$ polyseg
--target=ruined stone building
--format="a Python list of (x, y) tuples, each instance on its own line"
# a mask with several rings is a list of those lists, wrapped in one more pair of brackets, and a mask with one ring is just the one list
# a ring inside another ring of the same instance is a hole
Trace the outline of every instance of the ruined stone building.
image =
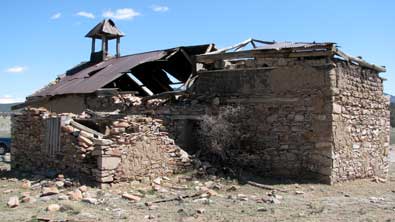
[[(190, 159), (190, 155), (199, 156), (206, 160), (213, 158), (219, 163), (238, 171), (263, 176), (294, 178), (308, 178), (316, 181), (328, 183), (375, 176), (386, 177), (388, 169), (389, 129), (389, 99), (383, 95), (383, 79), (378, 75), (386, 69), (343, 53), (334, 43), (309, 43), (269, 42), (252, 39), (229, 48), (218, 49), (212, 44), (182, 47), (124, 56), (120, 56), (120, 39), (123, 35), (111, 20), (104, 20), (88, 33), (86, 37), (92, 38), (91, 60), (69, 70), (55, 81), (27, 98), (25, 103), (15, 108), (27, 107), (22, 113), (13, 117), (12, 140), (12, 168), (37, 171), (50, 169), (58, 172), (74, 174), (102, 184), (133, 180), (144, 180), (187, 170), (198, 165)], [(117, 40), (117, 48), (115, 57), (109, 55), (108, 40)], [(101, 40), (101, 51), (96, 52), (96, 39)]]

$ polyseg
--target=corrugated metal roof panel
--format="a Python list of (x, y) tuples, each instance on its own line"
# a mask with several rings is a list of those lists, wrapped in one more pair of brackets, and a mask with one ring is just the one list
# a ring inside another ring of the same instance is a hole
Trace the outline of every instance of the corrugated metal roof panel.
[(114, 80), (118, 78), (126, 72), (140, 64), (160, 59), (167, 55), (167, 52), (162, 50), (126, 56), (118, 58), (115, 58), (98, 63), (80, 71), (72, 75), (62, 77), (57, 83), (47, 87), (40, 91), (33, 94), (32, 96), (51, 96), (65, 94), (88, 93), (92, 93)]

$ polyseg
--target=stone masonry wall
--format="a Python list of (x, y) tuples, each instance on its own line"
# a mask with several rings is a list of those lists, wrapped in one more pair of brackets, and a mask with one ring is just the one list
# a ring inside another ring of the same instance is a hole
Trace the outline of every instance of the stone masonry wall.
[(50, 174), (59, 173), (71, 174), (81, 178), (92, 178), (90, 170), (95, 167), (96, 161), (91, 154), (93, 150), (92, 142), (84, 137), (86, 133), (79, 130), (75, 130), (67, 126), (62, 127), (60, 134), (60, 150), (50, 151), (46, 145), (46, 128), (45, 121), (49, 118), (56, 118), (61, 116), (49, 112), (45, 109), (26, 109), (19, 114), (14, 115), (12, 119), (12, 146), (11, 150), (12, 168), (14, 169), (30, 171), (36, 173)]
[(239, 143), (231, 147), (228, 151), (228, 162), (237, 167), (263, 176), (300, 177), (312, 178), (329, 183), (332, 165), (331, 146), (327, 145), (331, 143), (331, 112), (330, 81), (328, 73), (332, 62), (328, 59), (303, 60), (297, 59), (263, 59), (256, 61), (243, 63), (240, 70), (236, 64), (229, 67), (225, 66), (217, 70), (201, 70), (192, 92), (199, 96), (215, 96), (219, 114), (228, 107), (239, 107), (241, 111), (234, 118), (232, 125), (239, 129)]
[(336, 61), (336, 68), (332, 69), (330, 73), (333, 84), (333, 123), (334, 147), (333, 152), (334, 158), (332, 178), (333, 182), (376, 176), (386, 178), (388, 169), (389, 132), (390, 128), (389, 117), (389, 101), (383, 94), (383, 81), (374, 70), (365, 69), (355, 65), (351, 65), (341, 61)]
[[(60, 114), (50, 113), (44, 109), (26, 109), (20, 114), (13, 117), (12, 121), (13, 127), (12, 136), (13, 142), (11, 152), (13, 169), (32, 171), (36, 173), (53, 174), (60, 173), (69, 174), (89, 182), (96, 182), (101, 184), (132, 180), (146, 180), (183, 171), (191, 166), (188, 154), (182, 151), (164, 131), (160, 120), (140, 115), (121, 117), (107, 117), (103, 119), (93, 119), (85, 115), (79, 116), (71, 114)], [(62, 123), (60, 139), (60, 149), (53, 153), (48, 151), (45, 145), (47, 141), (45, 120), (53, 117), (62, 117)], [(107, 124), (104, 137), (99, 138), (89, 131), (70, 123), (72, 119), (88, 121), (100, 124)]]

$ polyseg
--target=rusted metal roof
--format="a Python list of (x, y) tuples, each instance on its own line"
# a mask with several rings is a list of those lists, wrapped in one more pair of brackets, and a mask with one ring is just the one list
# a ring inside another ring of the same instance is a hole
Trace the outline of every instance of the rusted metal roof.
[(85, 37), (94, 38), (101, 38), (104, 36), (108, 38), (106, 39), (112, 39), (125, 36), (124, 35), (116, 26), (114, 22), (110, 19), (104, 19), (104, 20), (95, 26), (92, 30), (87, 33)]
[[(199, 45), (197, 46), (191, 46), (175, 48), (165, 50), (161, 50), (130, 55), (117, 58), (114, 58), (97, 63), (92, 63), (90, 62), (81, 64), (82, 68), (74, 67), (71, 72), (69, 71), (64, 75), (55, 83), (49, 85), (31, 95), (30, 97), (39, 97), (60, 95), (67, 94), (83, 94), (92, 93), (103, 87), (124, 75), (134, 68), (140, 67), (140, 65), (144, 67), (144, 72), (146, 76), (153, 75), (157, 75), (154, 69), (154, 66), (149, 66), (149, 62), (159, 61), (169, 61), (167, 66), (178, 66), (183, 67), (179, 59), (178, 62), (174, 63), (168, 57), (173, 55), (177, 55), (181, 48), (188, 52), (194, 52), (190, 55), (204, 53), (210, 45)], [(168, 69), (183, 74), (188, 76), (192, 73), (184, 73), (192, 70), (192, 65), (188, 63), (188, 67), (180, 70), (174, 69)], [(137, 73), (140, 70), (136, 70)]]
[(126, 56), (110, 59), (91, 66), (72, 75), (65, 75), (56, 83), (32, 95), (33, 96), (51, 96), (65, 94), (92, 93), (114, 80), (118, 78), (126, 72), (140, 64), (160, 59), (167, 55), (166, 51), (153, 51), (155, 52), (150, 52)]

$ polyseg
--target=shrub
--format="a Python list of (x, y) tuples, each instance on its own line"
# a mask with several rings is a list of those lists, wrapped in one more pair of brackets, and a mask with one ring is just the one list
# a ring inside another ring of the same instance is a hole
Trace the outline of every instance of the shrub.
[(206, 155), (214, 155), (222, 160), (226, 159), (228, 155), (227, 155), (230, 148), (238, 147), (239, 140), (240, 136), (239, 125), (240, 127), (240, 119), (241, 108), (239, 107), (225, 106), (220, 108), (218, 115), (204, 115), (200, 123), (199, 134), (199, 141), (201, 149), (201, 154)]

